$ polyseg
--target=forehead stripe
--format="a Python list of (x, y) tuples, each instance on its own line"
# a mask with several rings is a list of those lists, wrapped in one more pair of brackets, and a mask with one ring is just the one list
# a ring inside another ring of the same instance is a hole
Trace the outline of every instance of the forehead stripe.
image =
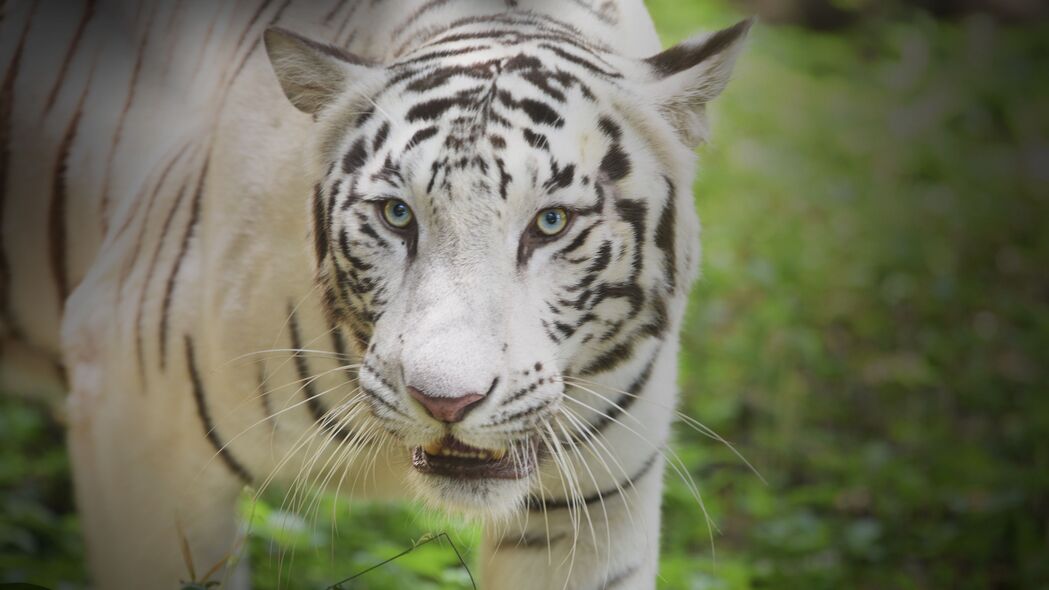
[(472, 106), (468, 96), (457, 96), (455, 97), (445, 97), (433, 99), (417, 104), (410, 108), (406, 116), (407, 122), (413, 122), (421, 120), (431, 121), (439, 117), (454, 106), (465, 107)]

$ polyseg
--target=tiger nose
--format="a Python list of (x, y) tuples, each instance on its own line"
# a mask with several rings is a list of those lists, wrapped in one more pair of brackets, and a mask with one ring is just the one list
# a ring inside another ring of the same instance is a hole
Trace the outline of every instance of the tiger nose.
[(486, 397), (476, 393), (468, 393), (457, 397), (439, 396), (432, 396), (414, 387), (408, 386), (407, 390), (413, 399), (420, 403), (430, 416), (441, 422), (450, 423), (459, 422)]

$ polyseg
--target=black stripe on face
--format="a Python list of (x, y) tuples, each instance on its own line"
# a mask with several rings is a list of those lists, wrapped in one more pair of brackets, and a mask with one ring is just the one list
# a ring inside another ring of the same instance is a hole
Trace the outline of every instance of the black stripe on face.
[(551, 51), (563, 59), (580, 66), (599, 76), (616, 79), (622, 78), (621, 73), (605, 70), (587, 59), (578, 56), (564, 50), (564, 49), (548, 43), (542, 43), (538, 46)]
[(590, 425), (591, 430), (595, 432), (603, 431), (623, 414), (627, 413), (642, 393), (652, 374), (660, 350), (658, 348), (655, 353), (626, 391), (632, 395), (620, 394), (614, 402), (603, 414), (598, 416), (598, 420)]
[(326, 217), (326, 212), (321, 184), (317, 183), (314, 188), (312, 204), (313, 216), (313, 234), (315, 245), (315, 253), (318, 264), (322, 262), (326, 256), (328, 251), (328, 237), (329, 229)]
[(404, 151), (406, 153), (415, 147), (428, 139), (432, 138), (437, 135), (439, 129), (435, 126), (428, 126), (415, 132), (409, 141)]
[(664, 273), (667, 278), (667, 284), (670, 291), (674, 291), (676, 284), (676, 245), (675, 241), (676, 219), (676, 193), (673, 183), (669, 178), (664, 178), (667, 185), (667, 197), (657, 225), (654, 239), (657, 247), (663, 254), (664, 262)]
[(405, 117), (408, 122), (414, 122), (422, 120), (427, 121), (432, 121), (438, 118), (447, 111), (454, 107), (466, 107), (470, 105), (470, 101), (464, 97), (444, 97), (434, 99), (417, 104), (410, 108)]
[(507, 172), (504, 161), (500, 157), (495, 160), (499, 175), (499, 192), (501, 199), (505, 201), (508, 196), (508, 185), (512, 180), (512, 176)]
[(351, 148), (345, 155), (343, 159), (343, 170), (345, 174), (354, 174), (367, 160), (367, 153), (365, 143), (365, 139), (362, 137), (357, 140)]
[(551, 162), (552, 173), (550, 178), (544, 183), (543, 188), (547, 191), (566, 188), (572, 184), (574, 180), (575, 167), (573, 163), (563, 168), (559, 168), (556, 162)]
[[(520, 77), (531, 84), (547, 96), (560, 103), (565, 102), (566, 98), (563, 92), (551, 85), (550, 80), (552, 76), (538, 69), (532, 69), (521, 73)], [(570, 76), (566, 74), (563, 74), (562, 78)], [(570, 78), (574, 81), (574, 76)]]
[(223, 442), (211, 417), (200, 373), (196, 365), (193, 342), (189, 335), (185, 335), (185, 350), (188, 371), (190, 375), (195, 403), (200, 421), (206, 437), (229, 470), (244, 483), (249, 484), (253, 481), (253, 478), (245, 467), (235, 458), (230, 450)]
[(586, 241), (590, 234), (602, 221), (598, 220), (589, 226), (580, 231), (576, 238), (566, 246), (555, 253), (555, 257), (564, 257), (570, 254), (582, 246)]
[(358, 214), (357, 217), (360, 224), (358, 230), (362, 234), (372, 239), (379, 248), (390, 249), (390, 244), (380, 236), (378, 232), (372, 227), (368, 221), (368, 217), (362, 214)]
[(596, 359), (580, 370), (580, 375), (590, 375), (609, 371), (617, 367), (624, 362), (630, 359), (634, 350), (634, 343), (627, 341), (618, 344), (611, 349), (601, 355)]
[(606, 502), (612, 498), (620, 495), (629, 487), (634, 486), (637, 482), (651, 471), (660, 455), (655, 451), (634, 474), (619, 482), (617, 486), (611, 489), (597, 491), (581, 499), (575, 498), (556, 499), (552, 498), (547, 498), (531, 495), (526, 499), (526, 505), (529, 511), (536, 512), (564, 509), (571, 507), (576, 508)]
[(337, 419), (328, 419), (329, 410), (325, 410), (319, 400), (314, 384), (315, 377), (311, 375), (306, 357), (300, 352), (302, 345), (297, 318), (293, 304), (289, 302), (288, 307), (289, 318), (288, 323), (294, 364), (299, 378), (302, 382), (302, 388), (307, 406), (317, 424), (322, 425), (322, 429), (333, 437), (342, 441), (348, 440), (353, 436), (353, 432), (348, 429)]
[(600, 167), (601, 172), (612, 182), (618, 181), (626, 176), (630, 173), (631, 167), (630, 159), (623, 150), (620, 143), (614, 142), (602, 160)]
[(555, 110), (545, 103), (529, 98), (524, 98), (520, 100), (514, 100), (511, 94), (505, 90), (498, 93), (499, 102), (509, 109), (514, 110), (522, 110), (536, 125), (546, 125), (561, 128), (564, 124), (564, 120)]
[(522, 131), (524, 139), (534, 148), (541, 149), (545, 151), (549, 151), (549, 143), (547, 138), (544, 134), (536, 133), (525, 127)]
[(620, 126), (607, 116), (602, 116), (599, 120), (599, 128), (613, 143), (617, 143), (620, 141), (622, 134)]
[(615, 202), (616, 210), (620, 218), (631, 226), (634, 241), (633, 264), (633, 276), (637, 276), (643, 267), (643, 248), (645, 240), (647, 205), (644, 201), (631, 199), (620, 199)]
[(373, 139), (372, 148), (373, 153), (378, 152), (379, 150), (384, 144), (388, 136), (390, 129), (390, 122), (384, 121)]
[(424, 93), (440, 87), (456, 77), (461, 76), (478, 80), (490, 80), (493, 75), (491, 68), (498, 66), (499, 60), (487, 60), (482, 62), (472, 64), (441, 67), (412, 80), (405, 88), (405, 92), (412, 93)]
[(397, 63), (392, 67), (399, 68), (409, 65), (416, 65), (431, 61), (448, 57), (452, 57), (469, 53), (483, 51), (491, 48), (487, 45), (479, 45), (446, 50), (436, 51), (421, 55)]

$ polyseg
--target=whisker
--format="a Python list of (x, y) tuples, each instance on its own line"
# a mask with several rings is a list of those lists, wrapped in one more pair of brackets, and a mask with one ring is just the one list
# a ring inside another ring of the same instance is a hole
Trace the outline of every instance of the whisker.
[[(697, 485), (683, 462), (673, 449), (666, 445), (655, 445), (649, 439), (621, 421), (582, 402), (569, 396), (563, 398), (585, 407), (612, 422), (628, 430), (664, 457), (669, 465), (673, 468), (696, 500), (702, 511), (707, 522), (711, 543), (712, 558), (715, 558), (714, 533), (717, 528), (711, 519)], [(672, 457), (667, 457), (664, 450), (670, 453)]]
[(234, 442), (254, 428), (288, 411), (321, 397), (343, 385), (349, 384), (351, 382), (343, 382), (330, 389), (306, 398), (296, 403), (255, 422), (227, 440), (212, 456), (201, 469), (201, 475), (208, 466), (212, 462)]
[[(618, 483), (618, 477), (612, 473), (611, 468), (601, 455), (594, 449), (593, 444), (598, 444), (613, 462), (619, 470), (624, 479), (628, 482), (636, 497), (641, 497), (630, 475), (611, 451), (598, 437), (604, 435), (585, 423), (571, 408), (563, 407), (563, 416), (582, 430), (587, 433), (589, 443), (587, 447), (602, 464), (611, 478), (617, 482), (616, 486), (619, 493), (625, 496), (625, 491)], [(633, 528), (637, 528), (629, 502), (623, 502)]]
[[(605, 571), (608, 572), (611, 562), (611, 534), (608, 513), (605, 501), (602, 495), (598, 495), (605, 521), (606, 543), (606, 564)], [(572, 449), (587, 472), (596, 491), (600, 492), (601, 488), (589, 465), (583, 457), (579, 447), (573, 445)], [(592, 522), (589, 525), (594, 545), (595, 555), (597, 554), (599, 545)], [(559, 428), (567, 438), (568, 434), (565, 430), (563, 425), (558, 424)], [(589, 510), (584, 501), (584, 507), (586, 511), (588, 522), (590, 521)]]
[(556, 445), (558, 461), (567, 468), (564, 472), (569, 486), (566, 491), (569, 495), (569, 501), (566, 503), (570, 512), (570, 517), (573, 523), (573, 540), (570, 552), (558, 567), (563, 566), (565, 561), (569, 561), (569, 566), (564, 586), (562, 590), (566, 590), (570, 581), (576, 557), (579, 537), (579, 525), (582, 521), (579, 513), (582, 508), (589, 523), (589, 512), (586, 508), (585, 503), (576, 478), (577, 474), (574, 468), (564, 455), (564, 449), (549, 423), (545, 425), (551, 439)]
[[(562, 376), (563, 382), (578, 386), (578, 381), (591, 385), (605, 388), (615, 393), (622, 394), (673, 412), (680, 419), (699, 433), (705, 436), (723, 444), (753, 472), (763, 484), (768, 485), (767, 481), (759, 471), (734, 445), (711, 428), (700, 422), (696, 419), (674, 408), (643, 396), (622, 390), (594, 381), (586, 380), (571, 376)], [(586, 391), (598, 395), (590, 389)], [(612, 402), (606, 398), (606, 401)]]
[(292, 356), (304, 356), (308, 354), (313, 355), (319, 358), (330, 358), (342, 360), (360, 360), (358, 356), (331, 351), (318, 349), (297, 348), (269, 348), (241, 354), (217, 365), (219, 367), (223, 367), (244, 360), (250, 359), (254, 360), (264, 354), (271, 354), (271, 356), (263, 358), (277, 358), (279, 353), (286, 353)]

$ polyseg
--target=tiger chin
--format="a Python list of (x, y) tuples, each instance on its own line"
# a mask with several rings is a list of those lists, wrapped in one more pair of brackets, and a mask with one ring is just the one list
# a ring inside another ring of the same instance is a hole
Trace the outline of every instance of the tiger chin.
[[(662, 482), (677, 393), (678, 332), (699, 261), (699, 225), (692, 199), (696, 147), (708, 139), (707, 107), (726, 86), (750, 25), (749, 21), (663, 49), (641, 0), (588, 3), (518, 1), (287, 2), (231, 12), (203, 3), (146, 3), (140, 12), (123, 13), (131, 5), (102, 2), (80, 15), (43, 8), (45, 17), (75, 19), (64, 27), (33, 27), (34, 8), (5, 13), (2, 55), (10, 57), (3, 112), (60, 132), (36, 136), (19, 126), (12, 133), (40, 149), (12, 151), (10, 192), (2, 206), (46, 207), (4, 238), (27, 246), (12, 266), (3, 312), (4, 364), (20, 363), (35, 350), (68, 391), (69, 449), (89, 563), (96, 586), (108, 589), (172, 588), (189, 577), (184, 552), (197, 564), (216, 564), (224, 588), (246, 588), (249, 578), (235, 506), (244, 486), (287, 485), (291, 509), (311, 509), (310, 490), (328, 488), (353, 498), (414, 499), (443, 512), (468, 515), (482, 522), (481, 585), (489, 590), (655, 588)], [(34, 61), (71, 64), (68, 77), (30, 76)], [(31, 158), (50, 158), (45, 175)], [(704, 526), (698, 506), (695, 521), (675, 526)]]

